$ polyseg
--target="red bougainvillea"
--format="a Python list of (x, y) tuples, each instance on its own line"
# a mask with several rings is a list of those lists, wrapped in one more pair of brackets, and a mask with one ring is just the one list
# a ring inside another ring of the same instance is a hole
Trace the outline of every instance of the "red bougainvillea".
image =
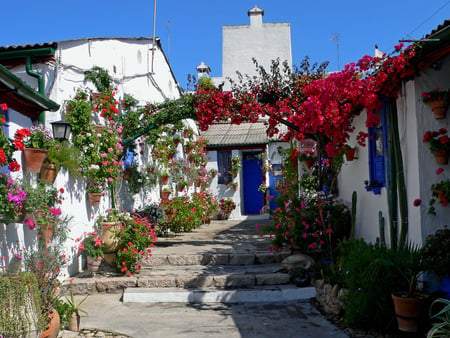
[[(305, 138), (312, 138), (318, 141), (320, 147), (327, 152), (329, 157), (335, 157), (344, 146), (354, 130), (353, 119), (366, 109), (367, 115), (366, 126), (370, 127), (380, 123), (376, 113), (381, 107), (381, 97), (397, 97), (401, 83), (417, 74), (425, 65), (412, 63), (416, 52), (412, 46), (404, 49), (402, 44), (395, 46), (395, 56), (372, 57), (367, 55), (355, 64), (348, 64), (342, 71), (320, 76), (311, 73), (298, 75), (294, 80), (284, 84), (280, 83), (280, 76), (274, 76), (274, 82), (267, 86), (267, 78), (261, 80), (266, 82), (259, 86), (253, 82), (231, 91), (213, 90), (200, 90), (196, 92), (196, 111), (201, 129), (205, 130), (214, 122), (227, 120), (234, 124), (257, 121), (259, 117), (269, 116), (267, 134), (272, 135), (279, 133), (280, 118), (286, 121), (295, 127), (295, 131), (284, 135), (288, 138), (296, 137), (299, 141)], [(358, 136), (358, 144), (364, 145), (367, 134), (361, 132)], [(283, 88), (290, 86), (289, 93)]]

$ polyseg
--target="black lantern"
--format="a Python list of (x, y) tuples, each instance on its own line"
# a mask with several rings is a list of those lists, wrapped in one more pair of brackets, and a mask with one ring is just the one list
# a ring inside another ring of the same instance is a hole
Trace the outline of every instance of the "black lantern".
[(65, 140), (69, 140), (70, 135), (71, 131), (72, 128), (70, 123), (66, 122), (62, 121), (59, 121), (51, 122), (53, 133), (54, 139), (62, 141)]

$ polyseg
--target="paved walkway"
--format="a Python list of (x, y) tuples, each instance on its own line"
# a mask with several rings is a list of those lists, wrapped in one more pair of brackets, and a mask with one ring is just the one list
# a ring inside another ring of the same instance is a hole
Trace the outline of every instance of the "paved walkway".
[[(346, 337), (346, 335), (325, 319), (308, 301), (296, 302), (288, 301), (281, 303), (246, 303), (225, 305), (220, 303), (210, 304), (162, 303), (151, 304), (123, 303), (121, 294), (110, 294), (98, 293), (88, 297), (82, 306), (89, 312), (82, 315), (81, 328), (99, 328), (118, 332), (135, 338), (146, 337), (194, 337), (198, 338), (207, 337), (328, 337)], [(159, 245), (152, 249), (155, 254), (215, 252), (225, 250), (253, 253), (268, 249), (270, 245), (266, 239), (261, 237), (256, 225), (267, 221), (215, 221), (192, 232), (173, 237), (159, 239)]]

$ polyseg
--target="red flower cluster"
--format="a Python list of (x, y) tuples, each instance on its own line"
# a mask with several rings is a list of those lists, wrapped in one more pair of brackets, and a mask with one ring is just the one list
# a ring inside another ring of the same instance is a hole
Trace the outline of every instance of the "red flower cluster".
[(16, 147), (19, 150), (23, 150), (24, 148), (23, 140), (26, 136), (27, 137), (31, 136), (31, 132), (29, 129), (23, 128), (18, 130), (17, 130), (14, 137), (15, 138), (12, 142)]

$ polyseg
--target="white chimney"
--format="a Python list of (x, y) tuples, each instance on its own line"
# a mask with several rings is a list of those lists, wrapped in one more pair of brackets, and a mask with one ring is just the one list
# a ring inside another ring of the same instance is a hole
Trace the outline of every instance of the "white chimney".
[(264, 11), (256, 6), (247, 12), (250, 18), (250, 25), (253, 26), (262, 26), (262, 18), (264, 14)]

